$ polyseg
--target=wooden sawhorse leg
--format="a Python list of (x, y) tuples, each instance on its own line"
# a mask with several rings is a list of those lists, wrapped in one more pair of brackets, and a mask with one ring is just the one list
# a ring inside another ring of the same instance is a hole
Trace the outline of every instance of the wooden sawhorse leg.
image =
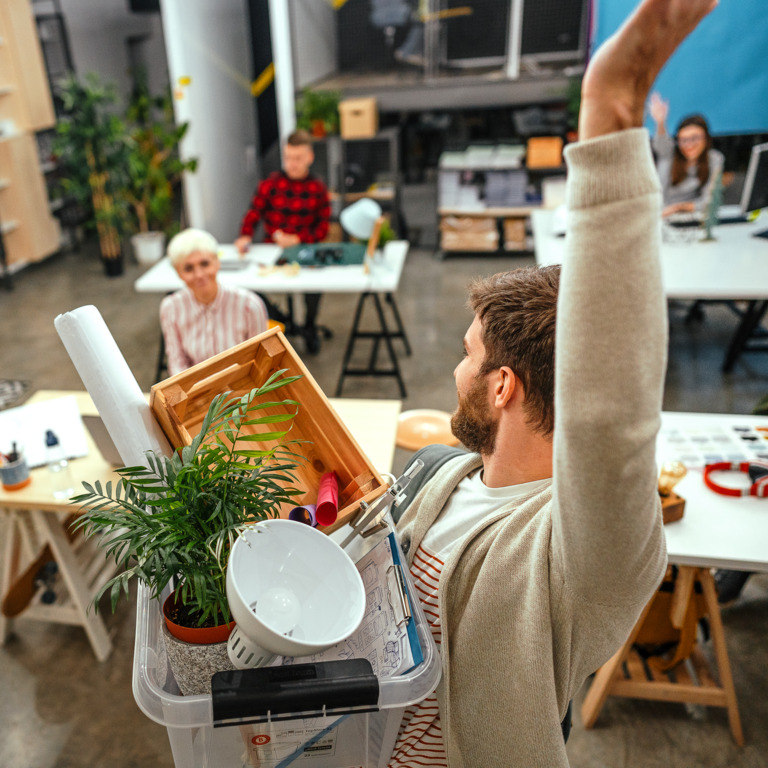
[[(719, 683), (712, 678), (705, 657), (697, 646), (690, 657), (665, 673), (642, 661), (633, 648), (633, 644), (640, 631), (650, 609), (649, 603), (622, 648), (598, 670), (582, 705), (582, 719), (586, 729), (593, 727), (606, 700), (609, 695), (650, 700), (681, 702), (726, 708), (732, 737), (738, 746), (743, 746), (743, 735), (720, 611), (713, 577), (708, 569), (680, 565), (678, 578), (700, 583), (710, 625), (710, 632), (718, 671)], [(673, 611), (679, 614), (684, 607), (673, 605)], [(687, 661), (691, 664), (694, 674), (689, 671)]]
[[(44, 604), (37, 593), (27, 607), (19, 614), (19, 618), (82, 626), (99, 661), (105, 661), (112, 652), (112, 644), (103, 621), (91, 605), (94, 596), (115, 571), (115, 565), (106, 559), (104, 550), (99, 549), (95, 540), (86, 540), (80, 534), (72, 540), (65, 529), (67, 516), (61, 513), (34, 510), (9, 512), (7, 517), (5, 562), (3, 569), (1, 589), (4, 597), (15, 580), (43, 547), (48, 546), (58, 566), (58, 572), (64, 587), (54, 603)], [(0, 620), (0, 642), (6, 642), (12, 619), (2, 616)]]

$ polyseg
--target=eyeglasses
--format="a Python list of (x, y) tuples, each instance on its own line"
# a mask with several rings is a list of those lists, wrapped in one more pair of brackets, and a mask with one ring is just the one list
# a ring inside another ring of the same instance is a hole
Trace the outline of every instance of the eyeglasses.
[(706, 140), (704, 134), (699, 135), (695, 135), (680, 137), (677, 138), (677, 144), (682, 146), (686, 145), (690, 145), (697, 144)]

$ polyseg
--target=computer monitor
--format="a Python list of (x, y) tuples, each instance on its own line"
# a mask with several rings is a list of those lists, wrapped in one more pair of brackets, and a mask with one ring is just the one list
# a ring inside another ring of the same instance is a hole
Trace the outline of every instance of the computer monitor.
[[(741, 210), (744, 215), (768, 207), (768, 142), (753, 146), (743, 189), (741, 201)], [(768, 229), (754, 234), (758, 236), (768, 238)]]

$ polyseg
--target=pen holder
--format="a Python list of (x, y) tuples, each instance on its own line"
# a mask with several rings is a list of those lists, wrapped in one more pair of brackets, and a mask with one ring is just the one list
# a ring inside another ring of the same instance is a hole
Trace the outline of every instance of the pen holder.
[(27, 486), (31, 482), (31, 478), (27, 464), (23, 454), (20, 450), (18, 456), (14, 461), (8, 461), (4, 460), (0, 467), (0, 477), (4, 490), (10, 491), (19, 490)]

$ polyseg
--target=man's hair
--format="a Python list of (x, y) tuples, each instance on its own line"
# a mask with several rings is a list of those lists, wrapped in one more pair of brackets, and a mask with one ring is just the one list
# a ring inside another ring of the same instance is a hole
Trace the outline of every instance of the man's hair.
[(560, 273), (559, 264), (545, 267), (527, 267), (474, 280), (469, 287), (468, 305), (482, 323), (482, 339), (485, 349), (485, 357), (479, 373), (484, 375), (503, 366), (509, 367), (521, 380), (524, 391), (524, 408), (530, 425), (545, 436), (550, 436), (554, 429), (554, 358), (556, 310)]
[(211, 254), (218, 258), (218, 244), (215, 238), (207, 232), (199, 229), (188, 228), (175, 235), (168, 244), (167, 254), (173, 266), (176, 267), (193, 253), (198, 251)]
[(292, 132), (286, 139), (286, 144), (292, 146), (309, 146), (311, 149), (312, 143), (312, 136), (305, 130), (299, 129)]

